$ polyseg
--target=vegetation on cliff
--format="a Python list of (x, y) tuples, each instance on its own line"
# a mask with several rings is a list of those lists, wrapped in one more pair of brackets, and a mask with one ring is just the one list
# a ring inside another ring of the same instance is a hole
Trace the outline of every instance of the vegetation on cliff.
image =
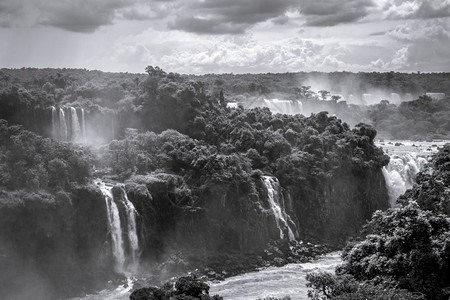
[(313, 274), (309, 276), (310, 285), (314, 289), (309, 293), (312, 299), (363, 299), (369, 295), (371, 299), (387, 299), (387, 295), (392, 294), (393, 299), (447, 299), (450, 291), (450, 219), (447, 208), (450, 197), (448, 192), (450, 148), (448, 143), (433, 159), (430, 165), (431, 170), (425, 170), (419, 177), (417, 185), (403, 196), (398, 206), (383, 212), (377, 211), (364, 229), (364, 235), (361, 240), (348, 244), (343, 253), (344, 264), (336, 269), (336, 275), (326, 274)]
[(92, 156), (89, 150), (80, 146), (67, 144), (52, 140), (48, 138), (44, 138), (24, 129), (20, 126), (9, 126), (5, 120), (0, 120), (0, 188), (6, 188), (11, 190), (15, 190), (24, 188), (31, 189), (64, 189), (69, 188), (71, 184), (83, 184), (87, 183), (91, 176), (91, 170)]

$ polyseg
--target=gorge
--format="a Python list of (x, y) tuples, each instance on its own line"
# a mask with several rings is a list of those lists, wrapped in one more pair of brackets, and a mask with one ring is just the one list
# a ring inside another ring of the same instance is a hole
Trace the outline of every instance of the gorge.
[[(301, 261), (326, 251), (342, 249), (349, 237), (356, 236), (374, 211), (390, 208), (397, 196), (413, 185), (418, 171), (426, 160), (419, 154), (406, 154), (400, 157), (389, 149), (386, 153), (375, 144), (376, 130), (361, 122), (351, 128), (347, 123), (326, 112), (312, 113), (309, 117), (298, 114), (308, 108), (307, 103), (274, 101), (263, 108), (228, 108), (219, 93), (209, 93), (202, 84), (176, 74), (149, 74), (133, 97), (122, 99), (118, 107), (103, 99), (81, 100), (77, 93), (87, 93), (84, 88), (77, 92), (69, 89), (64, 101), (49, 97), (46, 102), (30, 98), (9, 98), (3, 95), (0, 102), (5, 107), (0, 124), (0, 270), (0, 295), (7, 297), (50, 299), (90, 296), (101, 290), (116, 291), (126, 298), (124, 292), (140, 286), (157, 284), (194, 270), (221, 279), (272, 264), (279, 265)], [(271, 105), (288, 107), (293, 114), (283, 114), (267, 109)]]

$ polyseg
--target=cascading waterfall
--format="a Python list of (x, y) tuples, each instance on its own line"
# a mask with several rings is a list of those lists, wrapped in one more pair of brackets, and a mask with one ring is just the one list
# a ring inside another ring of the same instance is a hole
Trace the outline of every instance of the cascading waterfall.
[(127, 234), (129, 241), (129, 245), (131, 258), (130, 269), (135, 272), (138, 264), (139, 254), (139, 241), (137, 233), (136, 218), (137, 213), (135, 208), (132, 202), (128, 198), (127, 194), (124, 188), (122, 187), (123, 191), (125, 208), (126, 209), (127, 229)]
[(80, 124), (77, 113), (76, 109), (74, 107), (70, 107), (71, 117), (71, 140), (77, 142), (81, 137), (81, 129)]
[(405, 190), (412, 188), (415, 182), (417, 174), (421, 171), (427, 162), (426, 158), (419, 156), (415, 153), (405, 153), (402, 155), (395, 154), (391, 156), (389, 164), (385, 167), (382, 170), (386, 183), (389, 195), (391, 206), (395, 205), (397, 198), (401, 195), (407, 191)]
[(102, 181), (99, 180), (97, 184), (105, 197), (108, 224), (108, 228), (111, 235), (112, 245), (112, 252), (114, 257), (115, 263), (115, 270), (123, 274), (124, 270), (125, 256), (124, 245), (122, 237), (122, 233), (119, 210), (114, 200), (112, 192), (112, 186), (108, 186)]
[(284, 229), (287, 228), (288, 232), (288, 237), (290, 241), (295, 240), (294, 232), (289, 225), (290, 218), (288, 214), (284, 210), (280, 203), (280, 199), (282, 199), (282, 195), (279, 195), (279, 185), (278, 181), (275, 177), (267, 176), (263, 176), (263, 181), (265, 185), (267, 190), (269, 203), (272, 211), (275, 217), (276, 223), (278, 228), (280, 232), (280, 238), (283, 239), (284, 237)]
[[(108, 224), (108, 228), (111, 236), (112, 247), (112, 251), (115, 263), (115, 268), (116, 272), (121, 273), (135, 272), (138, 265), (139, 255), (139, 241), (137, 233), (136, 216), (137, 213), (133, 204), (128, 198), (125, 190), (123, 186), (119, 186), (121, 190), (121, 195), (120, 199), (115, 199), (112, 192), (113, 186), (106, 185), (103, 181), (97, 179), (95, 182), (99, 187), (105, 198)], [(120, 203), (126, 210), (122, 212), (125, 216), (122, 220), (127, 220), (125, 225), (121, 224), (121, 213), (118, 204)], [(124, 238), (128, 240), (126, 244)]]
[(60, 107), (59, 110), (59, 123), (60, 139), (63, 141), (67, 141), (68, 139), (68, 128), (65, 115), (64, 108)]
[(303, 106), (301, 101), (295, 100), (283, 100), (275, 99), (267, 100), (269, 99), (264, 99), (265, 106), (269, 108), (273, 113), (290, 114), (290, 115), (299, 114), (303, 113)]

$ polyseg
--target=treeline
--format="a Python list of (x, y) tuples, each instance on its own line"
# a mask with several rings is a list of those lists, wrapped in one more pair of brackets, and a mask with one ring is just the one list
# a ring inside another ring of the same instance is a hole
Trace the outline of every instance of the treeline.
[(418, 176), (417, 185), (400, 198), (396, 207), (385, 211), (377, 211), (365, 227), (362, 238), (347, 245), (343, 252), (342, 256), (344, 263), (336, 269), (336, 275), (325, 273), (316, 273), (308, 276), (309, 284), (312, 289), (309, 293), (310, 299), (440, 299), (448, 299), (450, 292), (450, 216), (448, 186), (450, 182), (450, 146), (448, 143), (433, 159), (428, 168)]
[(326, 89), (341, 94), (352, 94), (356, 95), (379, 89), (391, 93), (420, 95), (429, 92), (440, 92), (450, 94), (450, 73), (424, 73), (372, 72), (368, 73), (362, 72), (357, 73), (345, 72), (333, 72), (329, 73), (315, 72), (298, 72), (296, 73), (277, 73), (255, 74), (210, 74), (195, 76), (190, 76), (190, 78), (205, 82), (212, 86), (216, 86), (222, 88), (232, 95), (237, 95), (247, 93), (263, 93), (265, 94), (277, 92), (282, 93), (294, 94), (300, 86), (307, 86), (316, 83), (327, 86)]

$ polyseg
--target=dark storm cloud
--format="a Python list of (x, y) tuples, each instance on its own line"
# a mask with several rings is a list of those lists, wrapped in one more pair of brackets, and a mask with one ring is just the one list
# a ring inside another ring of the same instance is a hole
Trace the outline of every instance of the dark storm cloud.
[(113, 0), (98, 0), (94, 1), (80, 0), (78, 1), (46, 1), (38, 4), (42, 14), (38, 23), (44, 25), (56, 27), (66, 30), (76, 32), (82, 32), (86, 33), (94, 31), (101, 26), (112, 24), (117, 9), (124, 7), (131, 4), (131, 1)]
[(191, 1), (186, 4), (183, 10), (180, 11), (174, 21), (169, 24), (170, 28), (196, 33), (219, 34), (227, 33), (232, 34), (242, 33), (250, 27), (258, 23), (283, 16), (287, 10), (294, 8), (298, 8), (298, 1), (288, 0), (280, 0), (276, 1), (268, 0), (213, 0), (209, 1)]
[(290, 10), (298, 10), (306, 19), (305, 26), (333, 26), (342, 23), (350, 23), (360, 20), (368, 14), (368, 9), (374, 5), (372, 0), (348, 0), (344, 1), (338, 0), (280, 0), (276, 1), (270, 0), (215, 0), (195, 1), (186, 1), (183, 8), (176, 16), (175, 20), (168, 25), (172, 29), (176, 29), (190, 32), (212, 34), (219, 34), (228, 33), (233, 34), (242, 33), (252, 26), (263, 21), (272, 20), (274, 24), (281, 25), (286, 23), (289, 20), (285, 13)]
[(174, 22), (169, 24), (169, 28), (174, 29), (180, 29), (187, 32), (191, 32), (201, 34), (240, 34), (245, 32), (247, 25), (243, 24), (237, 24), (230, 22), (219, 22), (216, 20), (208, 20), (192, 17), (190, 18), (177, 18)]
[(350, 0), (346, 1), (330, 0), (302, 0), (300, 6), (301, 14), (306, 17), (306, 26), (332, 26), (343, 23), (349, 23), (357, 21), (366, 16), (370, 7), (374, 6), (374, 3), (370, 0)]
[(97, 0), (93, 1), (87, 0), (74, 0), (70, 1), (52, 0), (0, 0), (0, 26), (7, 27), (24, 26), (31, 27), (39, 25), (45, 25), (60, 28), (68, 31), (79, 32), (93, 32), (101, 26), (112, 24), (118, 10), (124, 8), (133, 6), (138, 0)]

